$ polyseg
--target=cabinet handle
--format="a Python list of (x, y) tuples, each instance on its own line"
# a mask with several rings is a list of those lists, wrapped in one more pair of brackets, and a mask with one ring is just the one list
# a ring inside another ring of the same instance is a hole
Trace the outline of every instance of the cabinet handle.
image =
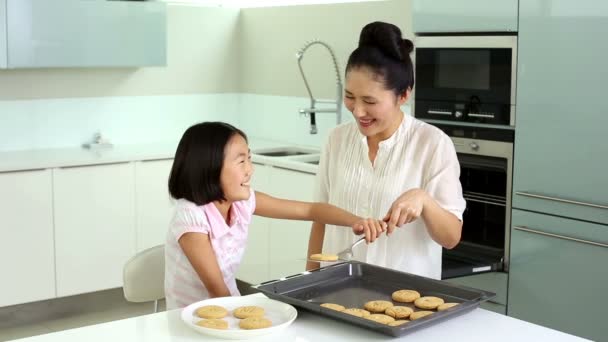
[(535, 234), (547, 236), (561, 239), (571, 241), (587, 244), (600, 247), (608, 248), (608, 244), (601, 243), (592, 241), (579, 239), (566, 236), (549, 233), (536, 230), (521, 226), (513, 226), (514, 229), (517, 230)]
[(608, 209), (608, 205), (603, 205), (592, 203), (583, 202), (572, 200), (546, 196), (542, 195), (525, 192), (520, 192), (516, 191), (515, 194), (518, 195), (522, 196), (535, 198), (549, 200), (559, 202), (572, 204), (590, 207), (604, 209)]
[(128, 164), (132, 162), (130, 161), (123, 161), (119, 162), (113, 162), (103, 163), (83, 164), (76, 165), (62, 166), (56, 168), (58, 169), (66, 169), (83, 168), (97, 166), (117, 165), (122, 164)]

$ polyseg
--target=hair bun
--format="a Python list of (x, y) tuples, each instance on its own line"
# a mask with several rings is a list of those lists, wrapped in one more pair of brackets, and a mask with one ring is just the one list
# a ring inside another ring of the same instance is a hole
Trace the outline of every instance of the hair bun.
[(374, 22), (366, 25), (361, 31), (359, 43), (359, 47), (368, 46), (372, 46), (381, 50), (384, 54), (397, 60), (405, 61), (409, 59), (409, 55), (413, 50), (413, 43), (408, 39), (403, 39), (401, 31), (398, 27), (392, 24), (383, 22)]

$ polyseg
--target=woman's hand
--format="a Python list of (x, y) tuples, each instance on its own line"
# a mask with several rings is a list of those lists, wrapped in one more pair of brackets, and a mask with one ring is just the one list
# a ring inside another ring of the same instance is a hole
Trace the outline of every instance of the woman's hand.
[(386, 231), (387, 227), (387, 223), (383, 221), (369, 218), (355, 222), (352, 226), (352, 229), (354, 234), (359, 235), (364, 234), (365, 236), (366, 243), (370, 243), (376, 240), (382, 233)]
[(383, 221), (387, 222), (387, 235), (390, 235), (396, 228), (408, 223), (412, 222), (419, 218), (422, 214), (428, 195), (423, 189), (412, 189), (405, 192), (394, 201), (389, 210), (383, 219)]

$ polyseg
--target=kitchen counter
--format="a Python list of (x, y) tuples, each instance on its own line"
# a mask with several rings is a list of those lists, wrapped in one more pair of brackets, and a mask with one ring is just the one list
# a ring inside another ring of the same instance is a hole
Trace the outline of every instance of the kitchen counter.
[[(90, 150), (79, 147), (67, 148), (24, 150), (0, 152), (0, 172), (9, 172), (33, 170), (53, 168), (108, 164), (137, 161), (150, 160), (173, 159), (178, 142), (129, 145), (117, 145), (110, 148), (103, 148)], [(266, 157), (254, 154), (252, 158), (254, 162), (278, 166), (310, 173), (316, 173), (316, 165), (281, 157)], [(293, 147), (293, 145), (271, 140), (255, 138), (250, 138), (249, 144), (252, 151), (259, 149), (264, 149), (282, 147)], [(318, 149), (307, 147), (312, 151), (318, 151)]]
[[(478, 308), (470, 312), (433, 326), (396, 338), (387, 336), (300, 310), (294, 323), (282, 332), (262, 337), (254, 341), (296, 341), (300, 342), (329, 341), (407, 341), (411, 342), (448, 341), (537, 341), (545, 340), (554, 342), (561, 341), (588, 341), (578, 337)], [(184, 324), (180, 317), (180, 310), (172, 310), (153, 314), (70, 330), (27, 338), (18, 341), (39, 342), (51, 342), (55, 341), (68, 342), (85, 341), (89, 342), (102, 341), (144, 341), (148, 342), (163, 341), (180, 342), (193, 341), (223, 341), (199, 334)]]

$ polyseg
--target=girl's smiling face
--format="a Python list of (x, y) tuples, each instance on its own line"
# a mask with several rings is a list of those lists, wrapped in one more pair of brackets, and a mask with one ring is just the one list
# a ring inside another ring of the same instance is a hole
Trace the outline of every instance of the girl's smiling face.
[(220, 178), (220, 184), (227, 202), (232, 202), (249, 199), (250, 195), (250, 181), (254, 170), (248, 145), (245, 139), (240, 134), (234, 134), (227, 143), (224, 150), (224, 158)]

